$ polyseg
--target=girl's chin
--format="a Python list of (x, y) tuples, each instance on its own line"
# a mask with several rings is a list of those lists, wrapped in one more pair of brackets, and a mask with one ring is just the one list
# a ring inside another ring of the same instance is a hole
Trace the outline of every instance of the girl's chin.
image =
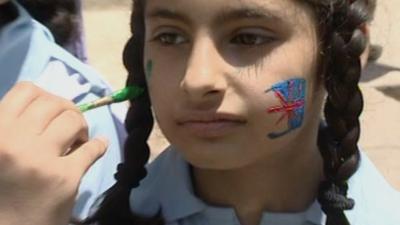
[(183, 156), (192, 166), (200, 169), (219, 170), (226, 170), (237, 169), (248, 165), (251, 160), (247, 160), (244, 156), (245, 152), (240, 153), (231, 148), (227, 149), (223, 146), (218, 147), (218, 146), (209, 147), (204, 146), (204, 148), (200, 148), (192, 149), (194, 148), (187, 149), (183, 151), (180, 151)]

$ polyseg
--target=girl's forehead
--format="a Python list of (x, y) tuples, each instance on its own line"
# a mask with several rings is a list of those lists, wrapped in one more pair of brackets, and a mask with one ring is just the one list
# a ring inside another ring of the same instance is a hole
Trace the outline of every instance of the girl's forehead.
[(312, 14), (310, 8), (300, 0), (214, 0), (210, 1), (200, 0), (171, 0), (167, 1), (163, 0), (146, 0), (146, 8), (145, 10), (147, 18), (161, 18), (166, 17), (170, 19), (191, 20), (226, 21), (247, 18), (255, 18), (273, 20), (277, 22), (284, 22), (297, 24), (302, 17), (308, 17)]

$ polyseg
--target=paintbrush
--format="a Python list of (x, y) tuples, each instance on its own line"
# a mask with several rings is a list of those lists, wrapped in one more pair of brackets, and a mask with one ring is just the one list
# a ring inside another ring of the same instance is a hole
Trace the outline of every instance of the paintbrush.
[(121, 102), (139, 97), (144, 91), (144, 89), (140, 87), (136, 86), (128, 86), (109, 95), (96, 100), (88, 103), (83, 104), (78, 106), (81, 112), (85, 112), (102, 106), (109, 105), (115, 103)]

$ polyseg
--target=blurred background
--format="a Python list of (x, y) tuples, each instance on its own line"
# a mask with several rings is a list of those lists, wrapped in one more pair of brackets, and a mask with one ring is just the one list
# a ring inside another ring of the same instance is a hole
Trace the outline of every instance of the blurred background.
[[(378, 0), (378, 7), (375, 19), (371, 28), (371, 39), (372, 43), (381, 45), (384, 49), (382, 57), (375, 63), (368, 66), (362, 78), (361, 87), (365, 100), (365, 108), (361, 118), (362, 132), (360, 143), (361, 148), (366, 152), (391, 184), (400, 191), (400, 23), (400, 0)], [(130, 0), (83, 0), (84, 14), (84, 25), (89, 57), (89, 63), (102, 74), (109, 83), (116, 89), (124, 86), (126, 75), (122, 62), (122, 50), (130, 34), (129, 30)], [(162, 151), (168, 144), (157, 127), (151, 137), (150, 142), (153, 157)]]

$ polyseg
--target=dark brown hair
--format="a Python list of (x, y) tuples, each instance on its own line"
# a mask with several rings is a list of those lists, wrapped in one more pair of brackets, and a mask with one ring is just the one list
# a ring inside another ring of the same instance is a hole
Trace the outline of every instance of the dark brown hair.
[(18, 17), (18, 12), (16, 7), (10, 2), (5, 2), (7, 3), (0, 4), (0, 29), (4, 27), (4, 26), (12, 21)]
[[(325, 120), (320, 129), (318, 143), (324, 162), (324, 172), (327, 179), (321, 183), (318, 198), (323, 210), (327, 216), (326, 225), (349, 225), (343, 211), (353, 208), (355, 202), (347, 197), (347, 181), (357, 170), (360, 159), (360, 154), (357, 144), (360, 134), (359, 116), (363, 107), (362, 95), (358, 86), (361, 72), (360, 56), (368, 44), (367, 38), (359, 27), (372, 19), (376, 0), (303, 0), (314, 9), (319, 23), (319, 34), (321, 45), (321, 59), (320, 72), (328, 95), (324, 110)], [(145, 165), (149, 157), (149, 148), (146, 142), (152, 128), (153, 122), (150, 107), (149, 97), (147, 94), (141, 98), (132, 102), (126, 121), (126, 126), (129, 136), (125, 146), (125, 162), (119, 166), (116, 176), (118, 181), (112, 188), (108, 190), (98, 211), (93, 217), (86, 221), (87, 224), (97, 221), (99, 225), (149, 225), (164, 224), (160, 214), (152, 218), (144, 218), (134, 214), (130, 211), (129, 202), (130, 189), (138, 186), (139, 182), (145, 175)], [(129, 74), (127, 85), (135, 84), (146, 87), (145, 76), (143, 66), (144, 28), (144, 0), (134, 0), (134, 9), (131, 20), (132, 36), (125, 48), (124, 55), (124, 61)]]
[(44, 25), (51, 31), (55, 39), (56, 43), (64, 47), (68, 45), (78, 34), (78, 22), (79, 18), (78, 13), (78, 6), (74, 0), (17, 0), (31, 15), (31, 16)]
[(318, 142), (324, 161), (324, 171), (326, 180), (321, 183), (318, 199), (324, 212), (327, 216), (327, 225), (343, 225), (350, 224), (342, 211), (354, 208), (355, 201), (347, 197), (348, 186), (347, 181), (357, 170), (360, 160), (360, 153), (357, 145), (360, 134), (359, 116), (363, 108), (363, 99), (358, 84), (361, 74), (361, 64), (360, 57), (369, 42), (360, 27), (371, 19), (373, 9), (369, 10), (368, 2), (363, 0), (344, 0), (326, 1), (309, 1), (316, 10), (318, 17), (323, 19), (320, 25), (320, 37), (322, 42), (323, 66), (322, 74), (324, 75), (325, 88), (328, 94), (324, 109), (325, 123), (320, 129)]

